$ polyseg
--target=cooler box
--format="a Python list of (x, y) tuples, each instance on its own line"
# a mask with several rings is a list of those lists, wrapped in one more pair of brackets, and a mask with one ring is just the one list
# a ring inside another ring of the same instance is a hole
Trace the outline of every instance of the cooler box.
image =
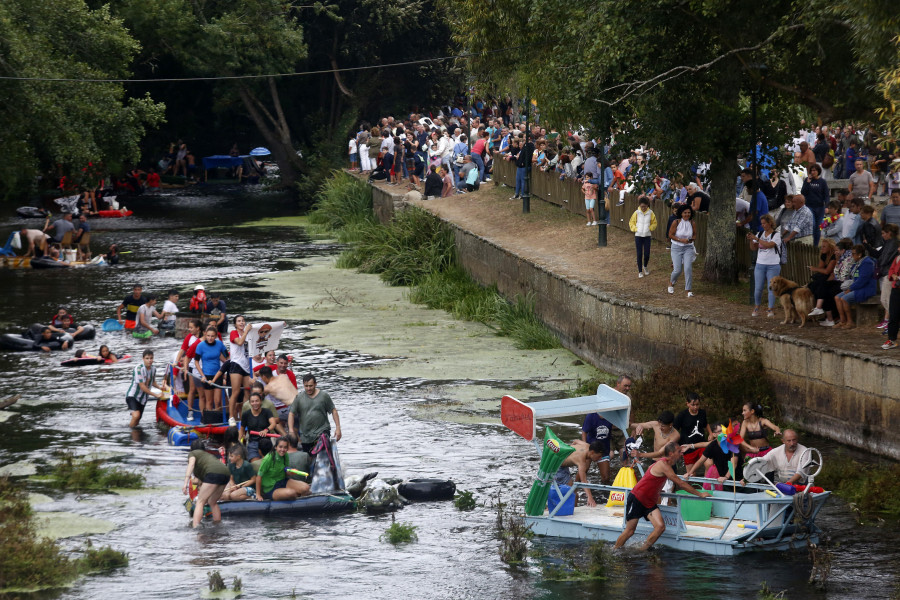
[[(571, 494), (565, 501), (555, 516), (566, 516), (574, 514), (575, 498), (575, 494)], [(553, 511), (559, 503), (560, 499), (554, 487), (551, 487), (549, 492), (548, 501), (548, 511), (553, 513)], [(570, 489), (570, 486), (560, 485), (559, 488), (564, 497)]]

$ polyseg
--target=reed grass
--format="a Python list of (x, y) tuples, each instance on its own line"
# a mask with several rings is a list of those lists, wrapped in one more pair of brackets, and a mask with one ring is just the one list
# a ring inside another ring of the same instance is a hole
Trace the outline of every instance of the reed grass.
[(318, 190), (316, 203), (309, 214), (309, 223), (323, 228), (327, 231), (337, 232), (345, 230), (344, 235), (350, 236), (358, 231), (361, 226), (375, 224), (371, 190), (366, 183), (342, 171), (334, 171), (333, 176), (326, 180)]
[(79, 458), (70, 452), (56, 453), (59, 461), (54, 468), (52, 476), (61, 489), (87, 490), (106, 490), (110, 488), (128, 488), (133, 489), (143, 487), (144, 479), (142, 475), (115, 467), (102, 466), (104, 461), (99, 459)]

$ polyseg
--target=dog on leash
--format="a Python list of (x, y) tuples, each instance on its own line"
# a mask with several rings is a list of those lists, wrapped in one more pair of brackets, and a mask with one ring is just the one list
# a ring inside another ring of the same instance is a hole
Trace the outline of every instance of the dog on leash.
[(808, 315), (815, 306), (815, 299), (813, 293), (805, 286), (801, 287), (795, 282), (780, 276), (771, 277), (769, 288), (779, 299), (785, 314), (785, 319), (780, 324), (800, 322), (800, 327), (804, 326)]

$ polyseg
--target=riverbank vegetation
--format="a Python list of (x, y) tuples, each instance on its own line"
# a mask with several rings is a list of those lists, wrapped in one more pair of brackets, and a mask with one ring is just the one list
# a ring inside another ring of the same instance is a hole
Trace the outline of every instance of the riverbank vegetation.
[(839, 451), (828, 457), (819, 476), (815, 481), (816, 485), (833, 491), (848, 502), (860, 523), (886, 519), (895, 521), (900, 519), (900, 511), (896, 499), (900, 493), (900, 463), (864, 464)]
[(107, 546), (95, 550), (89, 541), (80, 558), (70, 558), (55, 540), (38, 536), (36, 516), (23, 489), (5, 478), (0, 480), (0, 539), (4, 548), (0, 555), (0, 571), (3, 575), (2, 584), (3, 590), (33, 590), (60, 587), (69, 583), (81, 575), (105, 571), (127, 566), (128, 556)]
[(106, 490), (112, 488), (118, 488), (135, 489), (143, 487), (144, 477), (138, 473), (132, 472), (116, 467), (104, 466), (105, 461), (101, 459), (80, 458), (69, 452), (56, 454), (58, 461), (54, 467), (51, 475), (58, 487), (62, 489), (79, 490)]
[(316, 204), (308, 220), (325, 232), (329, 232), (351, 246), (338, 258), (337, 265), (342, 268), (357, 268), (360, 272), (378, 274), (389, 285), (410, 287), (409, 298), (411, 302), (446, 311), (458, 319), (481, 322), (491, 327), (500, 335), (511, 337), (518, 349), (547, 349), (561, 347), (558, 338), (544, 326), (534, 313), (534, 297), (518, 296), (509, 303), (493, 288), (482, 287), (471, 278), (459, 264), (452, 229), (429, 212), (414, 207), (397, 213), (389, 225), (378, 224), (372, 212), (371, 189), (364, 181), (342, 172), (335, 172), (332, 178), (322, 187)]
[(417, 540), (417, 536), (416, 532), (417, 526), (403, 523), (397, 522), (394, 515), (392, 514), (392, 521), (390, 526), (386, 529), (384, 534), (379, 538), (395, 545), (412, 542)]

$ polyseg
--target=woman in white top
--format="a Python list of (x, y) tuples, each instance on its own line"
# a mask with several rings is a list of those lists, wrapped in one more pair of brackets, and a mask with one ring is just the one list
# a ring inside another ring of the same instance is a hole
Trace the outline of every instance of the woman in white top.
[(668, 236), (671, 241), (671, 256), (674, 268), (670, 277), (670, 283), (667, 292), (674, 295), (674, 286), (680, 274), (684, 271), (685, 279), (685, 289), (688, 297), (693, 297), (692, 288), (692, 266), (696, 256), (696, 250), (694, 246), (694, 241), (696, 237), (696, 225), (693, 221), (693, 209), (689, 206), (683, 206), (678, 213), (679, 219), (673, 221), (669, 229)]
[(635, 242), (637, 257), (637, 261), (638, 277), (641, 278), (650, 274), (648, 267), (649, 263), (650, 247), (652, 231), (656, 230), (657, 222), (655, 215), (649, 206), (651, 202), (646, 195), (642, 195), (639, 199), (639, 208), (635, 211), (631, 217), (629, 225), (631, 231), (635, 233)]
[(756, 317), (759, 313), (763, 286), (769, 289), (768, 300), (767, 317), (774, 317), (775, 295), (769, 287), (770, 279), (780, 274), (781, 268), (780, 254), (781, 238), (780, 234), (776, 229), (774, 218), (768, 214), (760, 216), (762, 230), (756, 234), (752, 233), (746, 234), (752, 250), (758, 251), (754, 275), (755, 288), (754, 292), (755, 306), (751, 316)]
[(247, 337), (252, 329), (252, 324), (248, 323), (242, 315), (236, 315), (233, 322), (235, 329), (230, 332), (229, 343), (229, 357), (231, 364), (229, 370), (229, 375), (231, 387), (231, 394), (229, 398), (229, 413), (235, 420), (241, 413), (241, 409), (236, 404), (240, 396), (242, 389), (249, 389), (253, 372), (250, 363), (250, 358), (246, 343)]

